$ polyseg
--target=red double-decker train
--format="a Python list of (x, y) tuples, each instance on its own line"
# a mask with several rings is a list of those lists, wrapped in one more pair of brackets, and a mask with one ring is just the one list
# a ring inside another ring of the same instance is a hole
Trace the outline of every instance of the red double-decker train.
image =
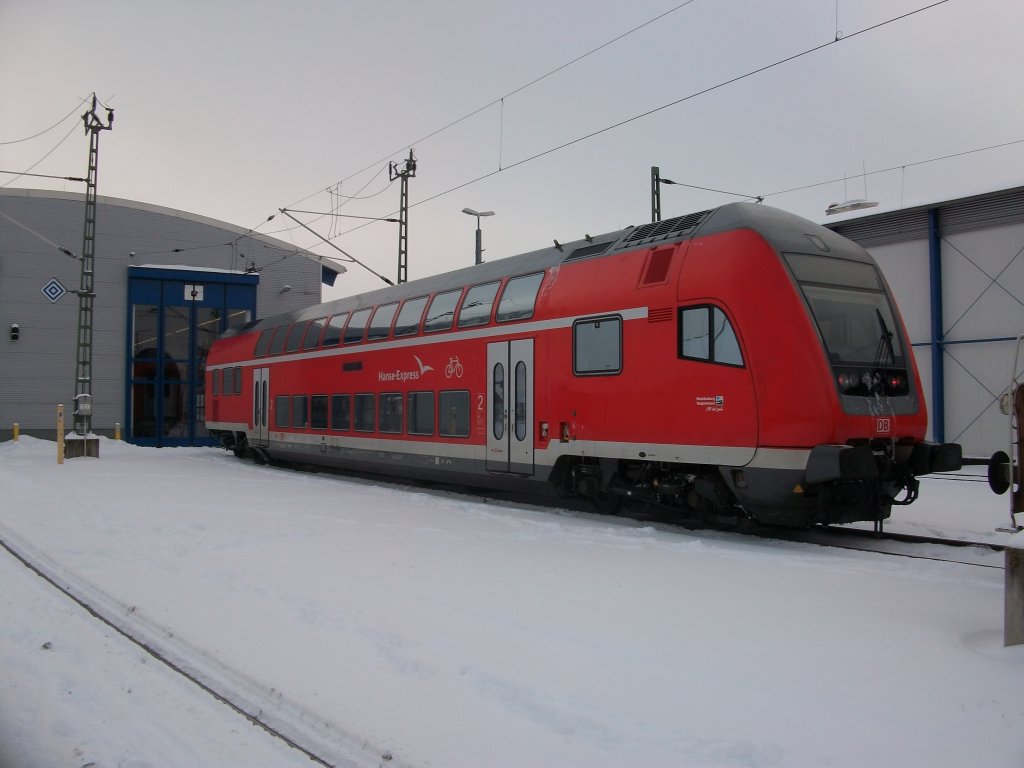
[(767, 206), (739, 203), (552, 247), (271, 317), (228, 331), (211, 348), (207, 363), (207, 428), (238, 455), (494, 488), (544, 487), (589, 498), (608, 511), (625, 498), (673, 507), (693, 516), (750, 518), (767, 524), (798, 525), (887, 519), (893, 505), (915, 500), (919, 475), (960, 468), (960, 446), (925, 442), (927, 416), (920, 380), (903, 324), (881, 272), (865, 250), (824, 227)]

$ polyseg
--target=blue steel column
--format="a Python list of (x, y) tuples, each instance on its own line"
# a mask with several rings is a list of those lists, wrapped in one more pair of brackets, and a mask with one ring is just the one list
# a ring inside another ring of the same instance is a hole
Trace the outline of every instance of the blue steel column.
[(941, 242), (938, 221), (938, 209), (932, 207), (928, 212), (928, 236), (930, 284), (931, 334), (932, 380), (932, 440), (941, 443), (945, 440), (944, 412), (945, 408), (944, 383), (944, 347)]

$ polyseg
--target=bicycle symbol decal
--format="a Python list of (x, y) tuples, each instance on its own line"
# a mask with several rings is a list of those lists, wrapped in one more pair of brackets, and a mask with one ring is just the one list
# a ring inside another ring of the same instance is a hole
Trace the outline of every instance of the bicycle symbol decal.
[(445, 368), (445, 376), (450, 379), (453, 377), (462, 378), (464, 374), (464, 368), (458, 357), (455, 356), (450, 359)]

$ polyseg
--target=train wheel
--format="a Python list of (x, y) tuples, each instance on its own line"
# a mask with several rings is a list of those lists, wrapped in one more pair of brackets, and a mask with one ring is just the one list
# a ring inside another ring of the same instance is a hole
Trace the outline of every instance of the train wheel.
[(589, 499), (599, 514), (614, 515), (620, 511), (623, 503), (623, 497), (617, 494), (604, 491), (589, 495)]

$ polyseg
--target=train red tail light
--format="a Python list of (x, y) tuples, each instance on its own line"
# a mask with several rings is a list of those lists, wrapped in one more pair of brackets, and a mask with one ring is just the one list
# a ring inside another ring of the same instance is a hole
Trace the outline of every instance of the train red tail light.
[(840, 389), (845, 392), (853, 388), (857, 383), (857, 378), (854, 376), (846, 372), (840, 372), (837, 377), (837, 379)]
[(907, 380), (905, 376), (901, 374), (891, 374), (887, 379), (887, 385), (888, 389), (891, 394), (902, 394), (907, 392)]

